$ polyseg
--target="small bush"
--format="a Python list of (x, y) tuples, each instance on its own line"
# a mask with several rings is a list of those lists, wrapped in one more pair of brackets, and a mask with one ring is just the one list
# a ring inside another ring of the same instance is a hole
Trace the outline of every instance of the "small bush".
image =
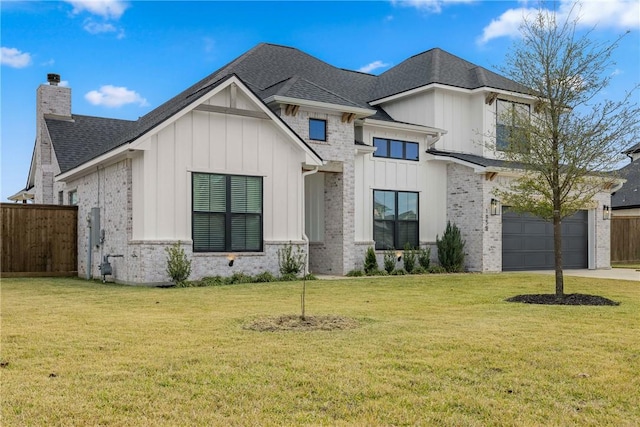
[(365, 274), (368, 276), (377, 276), (388, 275), (388, 274), (385, 270), (381, 270), (377, 269)]
[(418, 266), (414, 268), (410, 273), (411, 274), (419, 275), (420, 274), (426, 274), (427, 272), (428, 271), (421, 266)]
[(348, 277), (360, 277), (364, 276), (364, 272), (362, 270), (358, 269), (355, 269), (350, 271), (345, 275)]
[(284, 274), (280, 276), (278, 280), (281, 281), (285, 282), (290, 281), (294, 281), (299, 280), (296, 274), (290, 273), (286, 274)]
[(254, 277), (254, 279), (256, 283), (263, 283), (274, 282), (278, 280), (273, 274), (267, 271), (264, 272), (259, 274)]
[(392, 250), (386, 250), (384, 253), (384, 258), (383, 262), (384, 266), (384, 270), (389, 274), (390, 274), (395, 270), (396, 264), (396, 256), (394, 251)]
[(235, 284), (254, 283), (255, 279), (250, 275), (240, 272), (236, 272), (231, 276), (226, 278), (225, 283), (229, 285)]
[(403, 268), (399, 268), (401, 269), (396, 269), (390, 274), (393, 275), (406, 275), (407, 273), (407, 271)]
[(412, 246), (407, 242), (404, 247), (404, 268), (408, 273), (412, 273), (412, 272), (416, 265), (416, 253)]
[(181, 245), (180, 240), (170, 247), (166, 247), (165, 250), (167, 253), (167, 273), (173, 282), (178, 286), (182, 287), (191, 273), (191, 260), (188, 259)]
[(446, 273), (446, 269), (441, 266), (437, 265), (432, 265), (428, 270), (428, 272), (431, 274), (439, 274)]
[(199, 281), (204, 284), (201, 286), (217, 286), (224, 285), (226, 280), (224, 277), (217, 275), (219, 276), (208, 277), (204, 277)]
[(318, 280), (318, 278), (314, 275), (311, 273), (309, 273), (305, 276), (303, 276), (303, 279), (308, 281), (313, 280)]
[(370, 272), (378, 270), (378, 265), (375, 251), (373, 247), (368, 247), (368, 248), (365, 255), (364, 268), (364, 273), (369, 274)]
[(420, 266), (421, 267), (425, 270), (428, 270), (430, 266), (431, 250), (430, 246), (426, 248), (423, 248), (418, 250), (418, 262)]
[(302, 271), (305, 265), (306, 258), (305, 255), (300, 247), (296, 247), (295, 254), (291, 244), (286, 244), (283, 248), (278, 250), (278, 256), (279, 270), (282, 276), (291, 274), (296, 275)]
[(438, 258), (441, 266), (448, 272), (458, 272), (463, 270), (464, 260), (464, 248), (465, 242), (462, 240), (459, 228), (455, 224), (451, 224), (448, 220), (445, 231), (441, 240), (436, 235), (436, 243), (438, 250)]

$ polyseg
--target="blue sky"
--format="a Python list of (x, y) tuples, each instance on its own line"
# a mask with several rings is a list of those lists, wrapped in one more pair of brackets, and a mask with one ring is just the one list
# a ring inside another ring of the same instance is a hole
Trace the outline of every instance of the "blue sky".
[[(118, 0), (21, 2), (4, 0), (0, 3), (1, 21), (1, 201), (25, 186), (35, 138), (35, 94), (38, 86), (46, 82), (46, 73), (59, 73), (64, 84), (72, 88), (72, 112), (78, 114), (135, 120), (260, 42), (268, 42), (296, 47), (335, 66), (378, 74), (412, 56), (436, 46), (493, 71), (501, 65), (510, 46), (517, 38), (517, 28), (524, 11), (536, 4), (524, 1), (423, 0), (388, 1), (318, 2), (229, 2), (207, 1), (185, 2), (123, 1)], [(632, 32), (623, 39), (615, 57), (617, 64), (611, 71), (613, 80), (605, 95), (615, 100), (640, 82), (640, 0), (586, 0), (581, 8), (583, 28), (596, 27), (591, 37), (601, 40), (613, 40), (628, 29)], [(556, 4), (561, 14), (569, 5), (563, 0)]]

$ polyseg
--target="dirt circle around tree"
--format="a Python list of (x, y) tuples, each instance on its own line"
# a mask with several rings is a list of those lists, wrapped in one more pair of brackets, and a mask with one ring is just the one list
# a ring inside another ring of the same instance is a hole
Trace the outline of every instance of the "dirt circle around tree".
[(261, 317), (253, 319), (249, 322), (243, 325), (243, 329), (261, 332), (292, 331), (297, 331), (301, 332), (310, 331), (329, 331), (354, 329), (359, 327), (359, 322), (354, 319), (346, 317), (334, 315), (323, 315), (321, 316), (307, 315), (303, 317), (298, 314), (291, 314), (272, 317)]
[(557, 298), (555, 294), (527, 294), (523, 295), (519, 295), (506, 299), (507, 302), (516, 302), (530, 304), (555, 305), (593, 306), (618, 306), (620, 303), (601, 296), (582, 294), (565, 294), (563, 298)]

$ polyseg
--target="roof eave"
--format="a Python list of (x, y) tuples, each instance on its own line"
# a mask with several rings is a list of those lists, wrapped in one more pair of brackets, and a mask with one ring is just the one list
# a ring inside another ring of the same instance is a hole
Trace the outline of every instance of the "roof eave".
[(325, 110), (335, 112), (341, 112), (352, 113), (356, 115), (357, 118), (366, 117), (375, 114), (377, 110), (356, 107), (347, 105), (327, 103), (323, 102), (290, 97), (275, 95), (265, 98), (264, 103), (268, 105), (271, 104), (290, 104), (303, 106), (311, 108)]
[(442, 129), (438, 128), (421, 125), (413, 124), (391, 121), (380, 120), (368, 118), (361, 119), (361, 124), (371, 126), (378, 127), (423, 133), (438, 137), (447, 134), (447, 130)]

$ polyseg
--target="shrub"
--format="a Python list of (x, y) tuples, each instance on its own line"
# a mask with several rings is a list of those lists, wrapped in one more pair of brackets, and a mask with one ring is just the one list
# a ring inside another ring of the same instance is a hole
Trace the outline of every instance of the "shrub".
[(303, 276), (303, 279), (308, 281), (311, 280), (318, 280), (318, 278), (314, 275), (311, 273), (306, 274), (308, 275)]
[(438, 250), (438, 258), (441, 266), (448, 272), (457, 272), (462, 271), (464, 262), (464, 247), (465, 243), (461, 237), (460, 231), (456, 225), (452, 224), (448, 221), (445, 231), (441, 240), (436, 235), (436, 243)]
[(358, 269), (356, 269), (349, 271), (346, 275), (346, 276), (351, 277), (360, 277), (364, 276), (364, 272), (362, 270)]
[(404, 268), (408, 273), (412, 273), (413, 269), (415, 268), (416, 262), (416, 253), (412, 246), (407, 242), (404, 247)]
[(274, 282), (278, 280), (273, 274), (267, 271), (264, 272), (259, 274), (254, 277), (255, 282), (259, 283), (263, 283)]
[(235, 284), (254, 283), (255, 279), (250, 275), (240, 272), (236, 272), (231, 276), (226, 278), (225, 283), (229, 285)]
[(218, 276), (209, 277), (205, 277), (200, 280), (202, 284), (202, 286), (218, 286), (226, 284), (226, 280), (224, 277), (217, 275)]
[(427, 248), (419, 249), (418, 252), (418, 262), (420, 266), (421, 267), (425, 270), (428, 270), (430, 266), (431, 249), (432, 248), (428, 247)]
[(396, 269), (390, 274), (393, 275), (406, 275), (407, 273), (407, 271), (403, 268), (399, 268), (401, 269)]
[(176, 286), (184, 286), (184, 283), (188, 278), (191, 272), (191, 260), (188, 259), (181, 245), (180, 240), (170, 247), (166, 247), (165, 250), (167, 253), (167, 273)]
[(389, 274), (391, 274), (394, 270), (396, 266), (396, 256), (394, 251), (392, 250), (386, 250), (384, 253), (384, 258), (383, 262), (384, 266), (384, 270)]
[(446, 269), (441, 266), (437, 265), (434, 265), (430, 267), (428, 271), (431, 274), (439, 274), (446, 273)]
[(375, 251), (373, 247), (368, 247), (365, 255), (364, 268), (364, 273), (369, 274), (374, 271), (378, 271), (378, 265)]
[(299, 280), (296, 274), (290, 273), (286, 274), (284, 274), (280, 276), (278, 280), (281, 281), (285, 282), (290, 281), (294, 281)]
[(384, 270), (377, 269), (365, 274), (368, 276), (377, 276), (388, 275), (388, 273)]
[(291, 244), (287, 244), (283, 248), (278, 250), (278, 256), (279, 270), (282, 276), (292, 274), (295, 276), (302, 271), (306, 260), (305, 256), (300, 247), (297, 247), (295, 253)]
[(426, 274), (427, 272), (428, 271), (421, 266), (417, 266), (409, 273), (412, 274), (417, 274), (415, 275), (422, 274)]

